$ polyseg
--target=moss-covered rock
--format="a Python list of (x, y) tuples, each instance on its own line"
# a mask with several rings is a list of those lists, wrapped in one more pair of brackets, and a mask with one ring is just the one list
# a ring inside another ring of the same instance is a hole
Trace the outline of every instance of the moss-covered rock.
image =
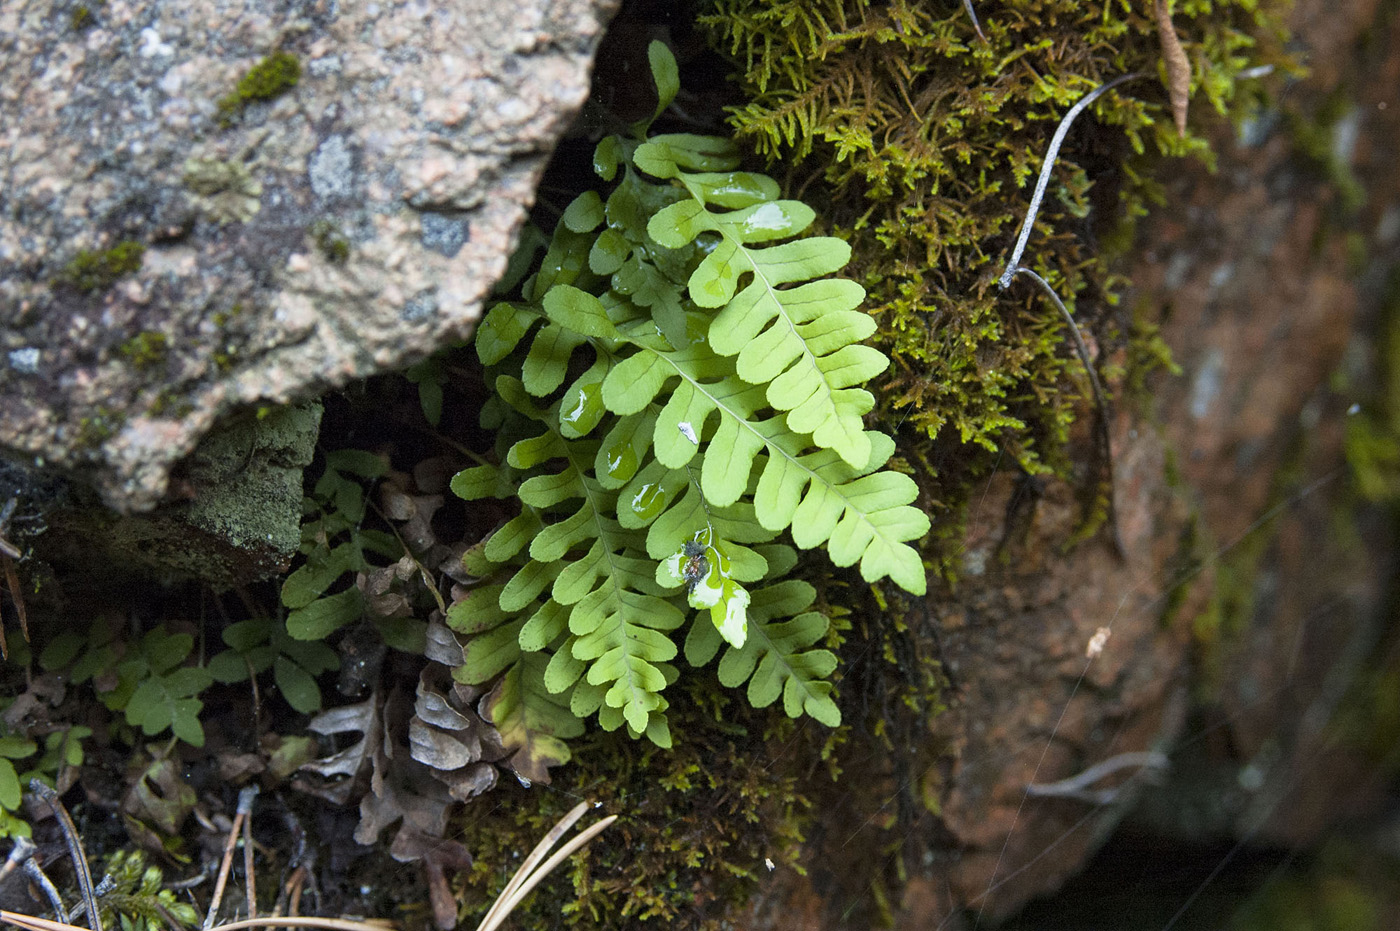
[[(849, 239), (892, 365), (881, 386), (882, 416), (914, 437), (906, 451), (910, 465), (931, 479), (938, 540), (956, 541), (969, 481), (996, 468), (1017, 467), (1029, 474), (1071, 473), (1066, 444), (1089, 390), (1061, 319), (1040, 295), (1019, 286), (1004, 293), (992, 285), (1004, 266), (1055, 125), (1071, 104), (1101, 84), (1130, 72), (1156, 76), (1161, 55), (1150, 4), (1086, 5), (1066, 0), (998, 5), (982, 16), (983, 39), (959, 4), (718, 0), (702, 21), (718, 48), (733, 56), (746, 101), (729, 116), (738, 137), (772, 162), (786, 165), (789, 185), (817, 204), (834, 233)], [(1139, 80), (1101, 98), (1062, 151), (1023, 264), (1047, 279), (1096, 338), (1104, 374), (1122, 375), (1120, 348), (1138, 337), (1150, 339), (1116, 303), (1125, 283), (1113, 274), (1110, 244), (1128, 242), (1133, 222), (1161, 191), (1153, 174), (1183, 155), (1210, 161), (1209, 145), (1201, 135), (1178, 137), (1165, 96), (1153, 80)], [(1191, 60), (1197, 112), (1226, 111), (1244, 95), (1237, 80), (1245, 67), (1286, 63), (1280, 52), (1285, 2), (1226, 1), (1178, 4), (1175, 25)], [(1090, 489), (1086, 517), (1102, 519), (1107, 497)], [(1163, 354), (1129, 348), (1126, 359), (1153, 365)]]

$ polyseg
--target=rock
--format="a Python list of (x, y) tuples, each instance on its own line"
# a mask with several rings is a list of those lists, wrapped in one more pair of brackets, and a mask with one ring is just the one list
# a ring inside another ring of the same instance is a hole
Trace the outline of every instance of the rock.
[(42, 486), (10, 464), (0, 472), (0, 505), (9, 486), (18, 498), (18, 513), (32, 522), (18, 527), (17, 541), (65, 578), (84, 577), (89, 586), (100, 576), (119, 590), (134, 573), (163, 580), (198, 579), (218, 590), (284, 573), (299, 545), (304, 470), (314, 455), (322, 411), (320, 403), (313, 401), (226, 421), (205, 437), (175, 471), (172, 500), (147, 513), (119, 515), (99, 506), (86, 489)]
[[(1394, 720), (1396, 518), (1357, 508), (1344, 444), (1351, 400), (1385, 390), (1385, 350), (1374, 348), (1376, 327), (1397, 305), (1393, 288), (1400, 262), (1400, 187), (1393, 156), (1400, 133), (1393, 78), (1400, 73), (1400, 23), (1368, 0), (1329, 4), (1308, 0), (1295, 8), (1295, 24), (1316, 69), (1288, 93), (1291, 119), (1353, 107), (1330, 131), (1326, 177), (1274, 113), (1237, 139), (1228, 125), (1217, 133), (1218, 170), (1184, 161), (1165, 185), (1165, 204), (1140, 225), (1125, 304), (1157, 320), (1182, 374), (1157, 379), (1146, 410), (1120, 409), (1113, 434), (1119, 519), (1128, 559), (1117, 562), (1103, 535), (1062, 553), (1078, 518), (1071, 488), (998, 476), (979, 492), (965, 539), (964, 574), (954, 592), (936, 594), (908, 623), (935, 631), (948, 704), (909, 745), (912, 767), (861, 770), (859, 788), (819, 799), (820, 824), (806, 850), (807, 877), (779, 875), (752, 908), (748, 928), (844, 928), (870, 889), (889, 882), (892, 927), (932, 929), (996, 923), (1077, 873), (1124, 817), (1162, 846), (1183, 838), (1293, 847), (1315, 844), (1340, 823), (1377, 818), (1394, 775), (1393, 730), (1357, 722)], [(1129, 768), (1092, 788), (1126, 787), (1112, 802), (1029, 794), (1026, 786), (1066, 780), (1118, 754), (1165, 750), (1167, 769), (1128, 785)], [(1225, 630), (1210, 628), (1211, 605), (1239, 603)], [(1099, 627), (1112, 628), (1093, 664), (1086, 655)], [(1367, 194), (1360, 205), (1345, 203), (1348, 183)]]
[(0, 9), (0, 374), (0, 450), (40, 466), (83, 474), (119, 511), (149, 509), (165, 494), (172, 466), (191, 451), (218, 418), (243, 405), (289, 402), (415, 360), (468, 333), (507, 259), (547, 157), (587, 95), (589, 64), (615, 0), (556, 0), (289, 4), (264, 0), (148, 4), (119, 0), (85, 6), (41, 0), (14, 0)]

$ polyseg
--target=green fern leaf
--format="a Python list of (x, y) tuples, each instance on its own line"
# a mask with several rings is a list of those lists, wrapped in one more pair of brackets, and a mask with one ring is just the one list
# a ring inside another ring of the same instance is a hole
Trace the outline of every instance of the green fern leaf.
[[(798, 234), (810, 224), (814, 216), (809, 207), (794, 201), (774, 201), (720, 214), (709, 211), (698, 197), (663, 209), (649, 222), (649, 232), (661, 244), (677, 248), (708, 232), (720, 235), (720, 244), (696, 269), (688, 281), (690, 297), (700, 307), (723, 307), (710, 329), (710, 345), (719, 355), (739, 355), (738, 375), (751, 383), (768, 385), (767, 400), (775, 409), (789, 412), (789, 424), (796, 432), (811, 433), (817, 444), (836, 449), (849, 464), (860, 468), (869, 454), (861, 418), (873, 407), (873, 395), (859, 386), (884, 371), (889, 361), (879, 350), (858, 344), (876, 329), (869, 316), (855, 311), (865, 294), (857, 283), (839, 279), (810, 282), (840, 269), (849, 261), (850, 249), (843, 241), (829, 237), (812, 237), (756, 250), (751, 245)], [(752, 277), (740, 291), (739, 281), (745, 273)], [(794, 288), (783, 287), (800, 282), (810, 283)]]
[[(805, 611), (815, 600), (815, 590), (805, 582), (787, 581), (754, 591), (748, 611), (750, 635), (742, 646), (728, 645), (719, 665), (720, 682), (733, 689), (747, 682), (750, 704), (762, 708), (782, 697), (786, 714), (795, 718), (804, 713), (829, 726), (838, 726), (842, 717), (831, 696), (832, 684), (824, 679), (836, 668), (836, 656), (826, 649), (807, 649), (824, 637), (830, 624), (820, 612)], [(693, 666), (708, 664), (723, 643), (713, 627), (694, 624), (686, 642), (686, 658)], [(782, 623), (777, 618), (796, 616)]]
[(544, 677), (547, 660), (539, 654), (525, 653), (509, 670), (482, 701), (481, 714), (496, 727), (509, 756), (506, 761), (517, 774), (531, 782), (549, 783), (548, 768), (569, 762), (571, 755), (565, 740), (583, 734), (582, 722), (545, 687)]
[[(639, 413), (675, 378), (680, 382), (656, 421), (653, 438), (658, 462), (672, 468), (684, 467), (702, 446), (707, 450), (700, 476), (704, 500), (716, 508), (734, 504), (746, 491), (755, 460), (761, 472), (754, 500), (756, 520), (773, 534), (793, 525), (794, 539), (801, 548), (813, 548), (826, 542), (840, 529), (830, 556), (839, 567), (860, 562), (863, 579), (874, 581), (887, 575), (909, 592), (922, 595), (927, 588), (920, 557), (906, 542), (921, 537), (929, 529), (928, 515), (908, 505), (917, 497), (917, 487), (909, 477), (890, 472), (868, 474), (888, 461), (894, 442), (877, 433), (862, 434), (868, 451), (862, 468), (853, 468), (830, 450), (808, 452), (813, 438), (793, 431), (783, 418), (760, 418), (764, 395), (732, 373), (732, 361), (718, 357), (702, 342), (677, 352), (658, 348), (622, 331), (639, 351), (612, 368), (603, 382), (603, 402), (614, 413)], [(710, 439), (705, 439), (707, 419), (716, 412), (720, 423)], [(665, 553), (680, 544), (667, 538)]]
[[(887, 367), (884, 355), (860, 344), (875, 327), (860, 310), (861, 287), (833, 276), (850, 258), (846, 244), (828, 237), (799, 238), (815, 220), (811, 208), (783, 199), (771, 177), (737, 170), (739, 153), (728, 140), (680, 133), (644, 139), (650, 118), (635, 126), (638, 139), (607, 138), (594, 151), (594, 168), (613, 190), (581, 194), (566, 209), (537, 273), (524, 284), (525, 302), (495, 305), (480, 325), (476, 345), (497, 392), (482, 409), (482, 425), (497, 432), (496, 464), (467, 468), (453, 479), (452, 490), (464, 498), (517, 498), (521, 510), (465, 555), (462, 562), (481, 582), (463, 589), (447, 613), (448, 624), (467, 638), (459, 680), (494, 685), (496, 722), (540, 773), (568, 754), (560, 742), (586, 719), (670, 746), (666, 689), (677, 678), (675, 633), (695, 611), (685, 642), (691, 663), (707, 662), (727, 643), (719, 678), (731, 688), (745, 683), (753, 705), (783, 701), (785, 711), (835, 725), (841, 718), (831, 695), (835, 656), (815, 645), (829, 630), (806, 583), (780, 581), (796, 564), (795, 550), (772, 542), (786, 530), (803, 549), (825, 545), (837, 566), (855, 565), (872, 582), (885, 577), (920, 595), (926, 586), (919, 556), (909, 543), (928, 530), (912, 479), (885, 469), (894, 441), (863, 426), (874, 399), (861, 386)], [(648, 49), (663, 108), (679, 87), (669, 52), (656, 42)], [(528, 702), (545, 700), (533, 724)]]

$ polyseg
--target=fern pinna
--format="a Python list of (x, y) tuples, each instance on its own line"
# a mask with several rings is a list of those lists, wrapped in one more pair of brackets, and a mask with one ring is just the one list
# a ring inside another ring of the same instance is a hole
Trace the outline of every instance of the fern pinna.
[[(482, 420), (497, 432), (500, 464), (471, 467), (456, 476), (452, 489), (466, 499), (519, 497), (520, 513), (467, 556), (467, 566), (481, 581), (450, 608), (449, 623), (468, 638), (459, 678), (471, 684), (499, 679), (485, 706), (510, 747), (552, 765), (569, 757), (561, 738), (576, 734), (587, 716), (670, 746), (664, 690), (676, 677), (677, 631), (687, 624), (687, 608), (702, 609), (685, 637), (686, 660), (701, 666), (724, 648), (718, 676), (730, 688), (745, 684), (755, 707), (782, 699), (788, 715), (807, 714), (833, 727), (841, 718), (826, 678), (837, 664), (832, 653), (817, 646), (829, 629), (808, 583), (783, 578), (797, 562), (793, 547), (775, 541), (785, 530), (803, 550), (824, 545), (836, 566), (859, 565), (867, 582), (887, 577), (914, 595), (926, 591), (922, 560), (909, 544), (930, 529), (909, 476), (882, 469), (895, 448), (891, 438), (863, 427), (874, 398), (861, 385), (886, 369), (886, 356), (860, 342), (874, 331), (856, 282), (828, 277), (846, 265), (850, 248), (831, 237), (797, 238), (815, 218), (801, 202), (782, 200), (772, 178), (739, 170), (735, 146), (723, 138), (682, 134), (647, 136), (648, 119), (628, 138), (609, 136), (597, 146), (593, 167), (612, 191), (581, 194), (565, 211), (538, 272), (524, 284), (525, 302), (496, 304), (479, 327), (475, 345), (496, 389)], [(648, 50), (663, 111), (678, 90), (675, 62), (662, 44)]]

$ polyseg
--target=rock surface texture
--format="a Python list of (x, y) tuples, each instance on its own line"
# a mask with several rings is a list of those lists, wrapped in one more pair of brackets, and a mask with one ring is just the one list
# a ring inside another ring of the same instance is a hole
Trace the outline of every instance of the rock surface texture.
[(397, 2), (246, 0), (150, 3), (115, 0), (85, 6), (60, 0), (13, 0), (0, 6), (0, 449), (37, 465), (84, 473), (118, 510), (147, 509), (163, 497), (171, 470), (220, 416), (240, 406), (289, 401), (414, 361), (468, 332), (507, 260), (546, 158), (588, 94), (590, 61), (615, 2), (600, 0)]
[[(1122, 819), (1156, 837), (1222, 838), (1278, 847), (1313, 844), (1345, 819), (1373, 818), (1388, 783), (1386, 772), (1334, 723), (1370, 648), (1393, 622), (1394, 538), (1389, 524), (1350, 510), (1344, 435), (1351, 401), (1374, 387), (1374, 335), (1400, 255), (1400, 184), (1393, 156), (1399, 135), (1400, 22), (1372, 0), (1327, 4), (1307, 0), (1293, 14), (1311, 74), (1240, 137), (1223, 125), (1217, 134), (1218, 172), (1185, 162), (1166, 184), (1166, 204), (1140, 227), (1127, 304), (1158, 320), (1182, 374), (1160, 377), (1144, 410), (1120, 410), (1113, 433), (1118, 513), (1127, 558), (1117, 561), (1103, 536), (1061, 554), (1077, 520), (1072, 490), (997, 476), (978, 497), (966, 538), (964, 575), (955, 593), (934, 596), (910, 624), (936, 630), (949, 705), (911, 746), (926, 756), (822, 802), (824, 832), (808, 845), (807, 878), (785, 877), (753, 906), (751, 928), (840, 929), (878, 883), (900, 891), (887, 920), (901, 929), (969, 928), (996, 922), (1073, 877)], [(1326, 139), (1329, 164), (1303, 156), (1279, 114), (1307, 114), (1332, 97), (1348, 102)], [(1164, 754), (1157, 773), (1125, 767), (1079, 792), (1048, 792), (1104, 763), (1154, 751)], [(1159, 923), (1147, 917), (1125, 867), (1111, 878), (1124, 887), (1121, 927), (1164, 927), (1191, 890), (1174, 899)], [(1248, 602), (1230, 633), (1208, 626), (1209, 606), (1223, 597)], [(903, 815), (900, 800), (936, 800), (935, 814)], [(1252, 551), (1243, 583), (1227, 576)], [(1348, 206), (1340, 178), (1365, 194)]]

